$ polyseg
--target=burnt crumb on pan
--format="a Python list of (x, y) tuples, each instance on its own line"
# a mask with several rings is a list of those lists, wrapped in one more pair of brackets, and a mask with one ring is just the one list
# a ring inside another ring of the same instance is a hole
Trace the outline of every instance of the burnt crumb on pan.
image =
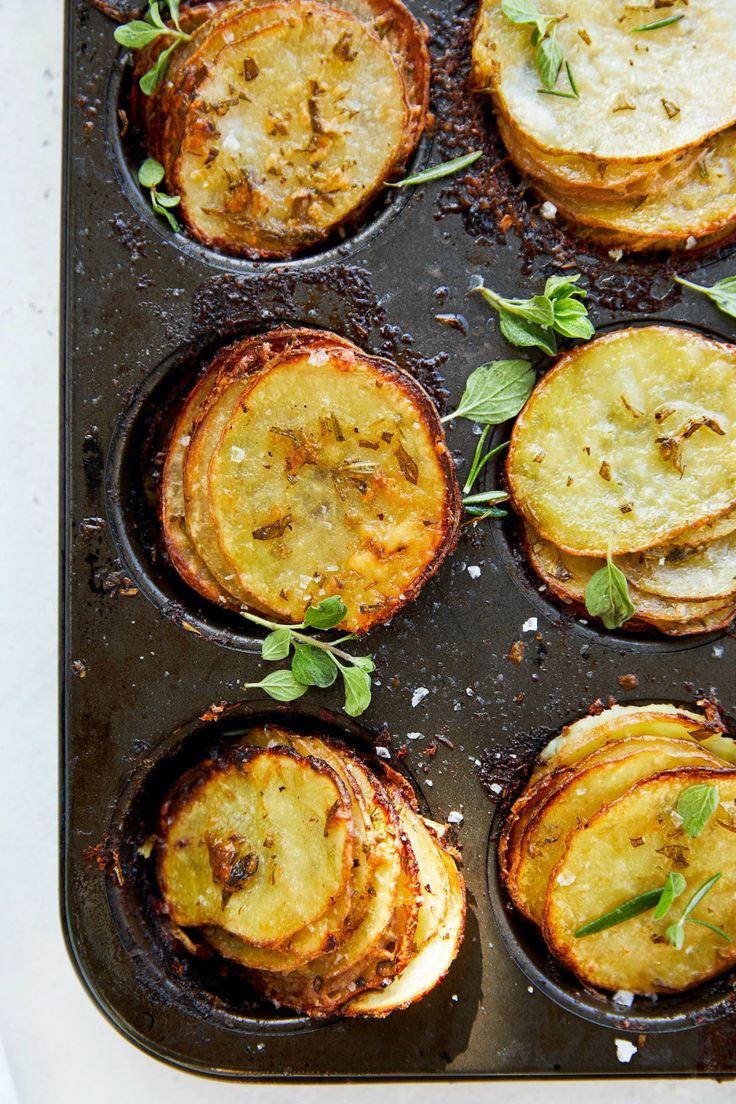
[(620, 687), (625, 690), (632, 690), (637, 688), (639, 684), (639, 679), (637, 675), (633, 673), (620, 675), (618, 681)]
[(555, 735), (556, 730), (548, 727), (540, 727), (529, 731), (514, 734), (502, 748), (489, 748), (484, 750), (480, 758), (480, 766), (476, 767), (485, 796), (498, 808), (499, 814), (494, 823), (501, 824), (521, 788), (528, 778), (540, 752)]

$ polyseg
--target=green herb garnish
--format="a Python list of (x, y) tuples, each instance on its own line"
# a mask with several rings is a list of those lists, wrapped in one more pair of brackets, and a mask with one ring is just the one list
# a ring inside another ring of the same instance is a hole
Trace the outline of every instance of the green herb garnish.
[(666, 27), (680, 22), (685, 17), (685, 13), (677, 13), (661, 19), (632, 29), (632, 33), (638, 33), (651, 31)]
[(702, 286), (675, 275), (674, 280), (680, 284), (704, 295), (713, 301), (721, 311), (730, 316), (736, 318), (736, 276), (727, 277), (710, 287)]
[(485, 425), (497, 425), (515, 417), (526, 403), (535, 383), (535, 373), (530, 363), (524, 360), (498, 360), (481, 366), (473, 371), (466, 381), (466, 387), (457, 409), (440, 420), (444, 423), (459, 417)]
[(449, 176), (466, 168), (475, 163), (482, 155), (482, 150), (478, 150), (431, 167), (409, 176), (398, 182), (386, 182), (386, 187), (401, 188), (419, 185)]
[(143, 162), (138, 172), (138, 179), (141, 186), (149, 190), (152, 209), (159, 215), (165, 218), (174, 232), (178, 232), (180, 228), (179, 224), (171, 209), (177, 206), (180, 202), (180, 196), (170, 196), (158, 190), (158, 186), (164, 178), (164, 168), (159, 162), (149, 157)]
[(245, 688), (261, 689), (278, 701), (291, 701), (302, 696), (310, 686), (326, 689), (336, 681), (338, 674), (342, 675), (345, 694), (345, 711), (351, 716), (357, 716), (367, 709), (371, 700), (371, 674), (376, 668), (371, 656), (353, 657), (336, 646), (354, 638), (354, 634), (348, 634), (333, 642), (324, 642), (301, 631), (307, 629), (326, 631), (336, 627), (347, 613), (347, 608), (339, 596), (332, 596), (307, 609), (303, 622), (295, 626), (283, 626), (251, 613), (242, 613), (247, 620), (271, 630), (262, 645), (261, 656), (265, 661), (279, 661), (287, 658), (293, 649), (291, 669), (274, 672), (266, 676), (261, 682), (245, 684)]
[(675, 899), (685, 890), (687, 884), (683, 875), (678, 872), (671, 872), (668, 875), (659, 901), (654, 912), (654, 920), (660, 920), (665, 918), (671, 909)]
[(597, 933), (617, 925), (658, 906), (666, 889), (666, 886), (644, 892), (626, 901), (592, 921), (582, 926), (574, 933), (576, 938), (580, 938)]
[(599, 618), (608, 630), (617, 629), (634, 615), (635, 609), (630, 597), (626, 577), (613, 562), (609, 548), (606, 565), (594, 574), (588, 583), (585, 593), (585, 602), (587, 611), (591, 616)]
[[(514, 24), (532, 26), (531, 43), (535, 50), (535, 62), (543, 87), (537, 91), (541, 93), (557, 95), (563, 98), (578, 99), (579, 97), (569, 66), (564, 60), (564, 56), (555, 36), (555, 24), (561, 20), (561, 16), (541, 14), (532, 0), (502, 0), (501, 8), (504, 15)], [(564, 62), (572, 92), (559, 92), (554, 89)]]
[(717, 809), (720, 800), (717, 785), (697, 784), (684, 789), (677, 800), (676, 811), (682, 819), (682, 829), (691, 838), (697, 838), (700, 834)]
[(665, 934), (669, 942), (679, 951), (683, 948), (685, 940), (685, 931), (684, 927), (686, 923), (693, 923), (708, 928), (729, 944), (733, 941), (723, 930), (710, 922), (690, 915), (704, 897), (713, 887), (721, 877), (721, 873), (717, 873), (710, 878), (695, 892), (686, 906), (679, 920), (668, 927)]
[(538, 347), (552, 357), (557, 351), (557, 334), (569, 338), (588, 340), (596, 332), (588, 316), (585, 304), (579, 300), (587, 298), (587, 292), (577, 285), (581, 274), (568, 276), (553, 276), (547, 280), (543, 294), (526, 299), (515, 299), (505, 298), (482, 285), (475, 289), (499, 314), (500, 329), (509, 342), (520, 347)]
[(135, 19), (115, 30), (114, 37), (119, 44), (131, 49), (141, 49), (158, 38), (173, 38), (173, 43), (160, 53), (154, 65), (140, 79), (140, 89), (149, 96), (161, 82), (166, 74), (171, 54), (182, 42), (189, 41), (192, 36), (182, 31), (179, 21), (180, 0), (165, 0), (174, 27), (166, 24), (162, 17), (158, 0), (152, 0), (144, 20)]

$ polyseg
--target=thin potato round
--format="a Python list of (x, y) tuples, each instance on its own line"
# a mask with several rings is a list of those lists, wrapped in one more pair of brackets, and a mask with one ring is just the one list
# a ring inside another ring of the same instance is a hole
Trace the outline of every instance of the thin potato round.
[(511, 877), (521, 858), (520, 848), (524, 832), (535, 815), (551, 794), (559, 789), (574, 773), (568, 768), (561, 768), (541, 773), (534, 781), (534, 774), (530, 779), (525, 789), (514, 803), (506, 820), (499, 839), (498, 852), (499, 865), (502, 877), (505, 882)]
[[(550, 880), (544, 916), (544, 934), (553, 953), (588, 986), (647, 994), (685, 991), (730, 968), (736, 959), (736, 772), (688, 769), (668, 772), (641, 781), (572, 834), (566, 851)], [(673, 848), (683, 859), (676, 866), (688, 884), (665, 919), (656, 921), (651, 910), (599, 933), (576, 938), (576, 930), (635, 896), (662, 886), (673, 867)], [(699, 784), (715, 785), (719, 790), (720, 805), (696, 839), (687, 836), (673, 818), (679, 796), (689, 786)], [(700, 924), (686, 923), (684, 949), (678, 951), (666, 938), (666, 929), (679, 919), (689, 898), (717, 872), (722, 876), (692, 912), (692, 917), (717, 925), (731, 937), (731, 944)]]
[[(699, 0), (683, 10), (683, 20), (647, 34), (631, 33), (659, 16), (651, 7), (612, 4), (609, 0), (547, 0), (541, 12), (561, 18), (554, 29), (562, 54), (571, 67), (579, 93), (578, 100), (539, 95), (540, 80), (528, 25), (515, 25), (502, 13), (500, 0), (483, 0), (478, 18), (473, 49), (475, 85), (490, 90), (501, 107), (533, 141), (551, 151), (585, 155), (608, 161), (632, 161), (663, 157), (698, 144), (736, 122), (736, 89), (731, 81), (715, 78), (736, 64), (736, 26), (722, 0)], [(558, 88), (565, 89), (564, 71)]]
[(158, 861), (158, 881), (172, 921), (181, 926), (215, 925), (258, 946), (272, 947), (284, 943), (309, 924), (319, 920), (345, 891), (353, 861), (353, 827), (348, 794), (335, 773), (323, 762), (302, 758), (285, 748), (239, 750), (229, 763), (204, 766), (185, 782), (162, 812)]
[(300, 622), (307, 607), (331, 594), (340, 594), (349, 610), (342, 624), (350, 631), (364, 631), (388, 619), (413, 598), (456, 542), (461, 510), (456, 474), (435, 408), (417, 382), (388, 362), (328, 344), (281, 359), (266, 371), (250, 377), (209, 463), (209, 506), (222, 551), (235, 570), (241, 587), (284, 620)]
[(687, 530), (670, 541), (668, 547), (672, 549), (677, 548), (700, 548), (716, 540), (732, 535), (736, 530), (736, 510), (731, 510), (708, 524), (691, 531)]
[(569, 834), (639, 781), (661, 771), (684, 766), (726, 768), (725, 764), (693, 743), (683, 742), (685, 746), (664, 745), (654, 750), (638, 751), (619, 759), (612, 759), (578, 771), (558, 790), (552, 794), (526, 828), (520, 847), (521, 859), (506, 886), (517, 909), (534, 922), (541, 925), (550, 876), (564, 853)]
[(577, 555), (605, 557), (608, 547), (616, 555), (655, 547), (686, 530), (693, 530), (732, 509), (736, 501), (736, 348), (679, 327), (649, 326), (614, 331), (564, 355), (539, 383), (514, 426), (506, 471), (514, 506), (541, 535), (560, 548)]
[(714, 600), (731, 598), (736, 592), (736, 535), (732, 534), (711, 542), (700, 549), (688, 553), (679, 548), (673, 549), (664, 548), (621, 558), (618, 565), (629, 580), (641, 590), (666, 598), (678, 600)]
[(240, 39), (235, 23), (229, 25), (237, 40), (223, 47), (211, 72), (200, 82), (182, 134), (181, 154), (174, 168), (172, 185), (181, 196), (181, 213), (192, 235), (205, 243), (249, 256), (287, 257), (324, 239), (339, 225), (359, 214), (383, 186), (400, 156), (409, 119), (405, 84), (388, 48), (366, 26), (350, 15), (298, 0), (282, 7), (282, 19)]

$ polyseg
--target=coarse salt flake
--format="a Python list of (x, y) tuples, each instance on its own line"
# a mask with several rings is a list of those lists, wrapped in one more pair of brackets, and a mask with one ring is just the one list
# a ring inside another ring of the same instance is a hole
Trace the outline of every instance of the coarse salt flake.
[(311, 353), (308, 358), (308, 363), (313, 366), (321, 366), (325, 364), (329, 361), (329, 355), (327, 351), (322, 349), (323, 350), (316, 350)]
[(454, 810), (448, 814), (447, 818), (448, 824), (459, 825), (464, 821), (464, 816), (462, 812)]
[(233, 134), (228, 134), (224, 139), (222, 143), (222, 148), (230, 152), (238, 152), (241, 148), (241, 144), (238, 138)]
[(608, 255), (611, 260), (615, 262), (620, 261), (623, 257), (623, 248), (616, 248), (608, 251)]
[(503, 788), (499, 783), (493, 783), (489, 785), (489, 789), (493, 794), (499, 795), (503, 793)]
[(538, 617), (531, 617), (525, 621), (522, 627), (522, 633), (531, 632), (536, 632), (538, 628)]
[(382, 759), (389, 760), (391, 759), (391, 755), (389, 749), (385, 747), (381, 746), (376, 746), (376, 753), (377, 757)]
[(634, 996), (633, 992), (625, 990), (618, 990), (613, 995), (612, 999), (614, 1003), (627, 1007), (631, 1007), (634, 1000)]
[(576, 880), (576, 876), (569, 872), (562, 872), (556, 877), (556, 883), (562, 886), (568, 886), (573, 884)]
[(549, 201), (545, 201), (540, 209), (540, 213), (543, 218), (550, 221), (555, 219), (558, 210), (555, 204)]
[(245, 458), (245, 451), (243, 448), (236, 446), (231, 446), (231, 458), (232, 462), (237, 463), (241, 463)]
[(187, 447), (190, 443), (191, 439), (191, 435), (185, 435), (179, 438), (179, 444), (183, 447)]
[(411, 741), (419, 740), (424, 738), (424, 735), (420, 732), (407, 732), (407, 739)]
[(467, 569), (467, 573), (472, 579), (476, 579), (480, 577), (481, 573), (481, 568), (476, 565), (470, 565)]
[(637, 1052), (638, 1048), (628, 1040), (616, 1038), (615, 1041), (616, 1053), (618, 1061), (624, 1064), (628, 1064)]
[(412, 707), (416, 708), (419, 703), (429, 694), (429, 690), (425, 687), (417, 687), (413, 692), (411, 700)]

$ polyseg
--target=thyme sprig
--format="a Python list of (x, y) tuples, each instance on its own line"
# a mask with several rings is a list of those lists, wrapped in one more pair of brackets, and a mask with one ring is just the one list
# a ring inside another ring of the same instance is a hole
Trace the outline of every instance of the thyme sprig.
[[(167, 71), (171, 55), (182, 43), (190, 40), (192, 36), (181, 29), (179, 18), (180, 0), (151, 0), (148, 10), (143, 20), (135, 19), (117, 28), (114, 33), (115, 40), (121, 45), (134, 50), (143, 48), (159, 38), (173, 39), (172, 43), (160, 53), (153, 66), (140, 79), (140, 88), (146, 95), (150, 95), (162, 81)], [(173, 26), (165, 24), (161, 12), (161, 3), (166, 4)]]
[(158, 186), (164, 179), (164, 168), (158, 161), (152, 158), (147, 158), (141, 165), (138, 172), (138, 180), (142, 187), (148, 189), (152, 208), (158, 215), (165, 218), (174, 232), (178, 232), (181, 228), (178, 222), (171, 209), (180, 204), (180, 196), (171, 196), (158, 190)]
[(327, 631), (336, 627), (348, 613), (347, 608), (339, 596), (332, 596), (306, 609), (303, 622), (293, 626), (281, 625), (249, 612), (243, 612), (243, 617), (255, 624), (271, 630), (262, 643), (261, 655), (264, 660), (275, 662), (287, 659), (292, 651), (291, 668), (272, 672), (259, 682), (243, 684), (245, 689), (261, 689), (276, 700), (288, 702), (301, 697), (311, 687), (328, 688), (342, 675), (345, 695), (344, 712), (353, 717), (363, 714), (370, 704), (372, 687), (371, 674), (376, 668), (371, 656), (354, 657), (337, 646), (355, 638), (353, 634), (347, 634), (334, 641), (324, 641), (302, 630), (307, 629)]

